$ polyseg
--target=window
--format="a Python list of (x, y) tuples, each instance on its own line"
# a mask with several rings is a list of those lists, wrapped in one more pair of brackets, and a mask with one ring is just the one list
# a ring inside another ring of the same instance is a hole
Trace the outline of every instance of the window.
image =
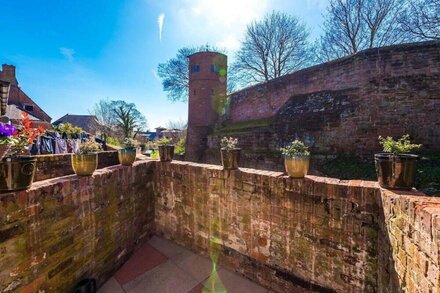
[(201, 72), (200, 71), (200, 65), (193, 65), (191, 68), (191, 73)]
[(219, 71), (219, 66), (217, 65), (212, 64), (211, 67), (211, 72), (215, 72), (218, 73)]
[(193, 95), (196, 95), (196, 90), (194, 88), (193, 93)]
[(24, 109), (27, 111), (33, 111), (33, 105), (24, 105)]

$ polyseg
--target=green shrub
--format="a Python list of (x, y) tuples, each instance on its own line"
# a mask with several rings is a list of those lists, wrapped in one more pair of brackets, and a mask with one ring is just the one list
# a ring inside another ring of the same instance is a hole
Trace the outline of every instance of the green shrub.
[(221, 140), (220, 145), (222, 150), (231, 150), (236, 149), (236, 145), (238, 144), (238, 140), (237, 138), (229, 137), (223, 137)]
[(408, 153), (414, 150), (418, 149), (423, 145), (419, 144), (412, 144), (410, 140), (410, 137), (407, 133), (397, 140), (397, 141), (393, 139), (393, 138), (389, 136), (385, 138), (379, 136), (379, 142), (383, 147), (383, 151), (389, 153), (391, 153), (395, 155), (399, 154)]
[(174, 153), (177, 155), (184, 155), (185, 151), (185, 146), (186, 140), (185, 138), (181, 138), (176, 144), (175, 146)]
[(164, 137), (156, 142), (160, 145), (170, 145), (172, 141), (172, 140), (173, 139)]
[(280, 150), (283, 155), (287, 157), (300, 156), (308, 156), (311, 154), (310, 153), (307, 146), (304, 145), (304, 143), (298, 140), (294, 140), (291, 144), (284, 148), (281, 148)]

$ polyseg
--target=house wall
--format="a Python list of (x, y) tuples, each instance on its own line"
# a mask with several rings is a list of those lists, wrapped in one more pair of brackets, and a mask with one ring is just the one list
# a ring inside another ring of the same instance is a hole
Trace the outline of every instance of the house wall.
[(38, 118), (46, 122), (51, 123), (51, 117), (46, 113), (19, 87), (18, 82), (16, 78), (16, 70), (15, 66), (11, 65), (3, 64), (0, 73), (0, 80), (9, 82), (11, 84), (10, 88), (9, 97), (8, 103), (17, 105), (22, 108), (26, 105), (33, 106), (33, 110), (28, 112)]
[[(379, 135), (399, 137), (406, 133), (428, 150), (440, 150), (440, 60), (440, 41), (434, 41), (371, 49), (360, 52), (354, 55), (312, 67), (231, 94), (229, 112), (219, 127), (207, 137), (208, 148), (218, 150), (221, 136), (234, 136), (239, 138), (239, 145), (246, 154), (245, 166), (272, 169), (281, 163), (278, 149), (296, 138), (302, 140), (311, 147), (313, 153), (329, 154), (342, 153), (360, 156), (369, 156), (380, 149), (377, 139)], [(204, 158), (204, 162), (218, 162), (217, 152), (207, 151)], [(279, 154), (275, 159), (271, 158), (274, 153)]]

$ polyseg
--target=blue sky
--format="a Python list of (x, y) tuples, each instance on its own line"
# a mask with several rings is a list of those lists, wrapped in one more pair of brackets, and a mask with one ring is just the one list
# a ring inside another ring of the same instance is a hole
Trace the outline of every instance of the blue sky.
[[(2, 2), (2, 15), (0, 19), (0, 63), (17, 65), (17, 75), (21, 88), (42, 107), (54, 120), (66, 114), (87, 114), (100, 98), (121, 99), (135, 103), (148, 120), (150, 129), (165, 124), (170, 120), (187, 119), (187, 103), (169, 103), (155, 72), (157, 64), (173, 57), (178, 49), (184, 46), (210, 44), (227, 49), (230, 62), (248, 23), (273, 10), (279, 10), (303, 18), (310, 29), (312, 37), (319, 36), (322, 19), (328, 0), (125, 0), (15, 0)], [(161, 15), (163, 20), (161, 39), (158, 20)]]

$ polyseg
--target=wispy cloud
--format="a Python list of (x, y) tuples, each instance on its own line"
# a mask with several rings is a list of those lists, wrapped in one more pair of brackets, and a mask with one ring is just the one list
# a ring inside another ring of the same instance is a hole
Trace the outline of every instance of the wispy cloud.
[(160, 80), (160, 78), (156, 70), (154, 69), (151, 70), (153, 75), (156, 80)]
[(159, 38), (160, 42), (162, 41), (162, 37), (163, 27), (164, 23), (165, 15), (163, 12), (162, 14), (160, 14), (157, 21), (158, 21), (159, 33)]
[(64, 56), (68, 61), (72, 62), (74, 60), (75, 50), (71, 48), (61, 47), (60, 49), (59, 47), (60, 54)]

